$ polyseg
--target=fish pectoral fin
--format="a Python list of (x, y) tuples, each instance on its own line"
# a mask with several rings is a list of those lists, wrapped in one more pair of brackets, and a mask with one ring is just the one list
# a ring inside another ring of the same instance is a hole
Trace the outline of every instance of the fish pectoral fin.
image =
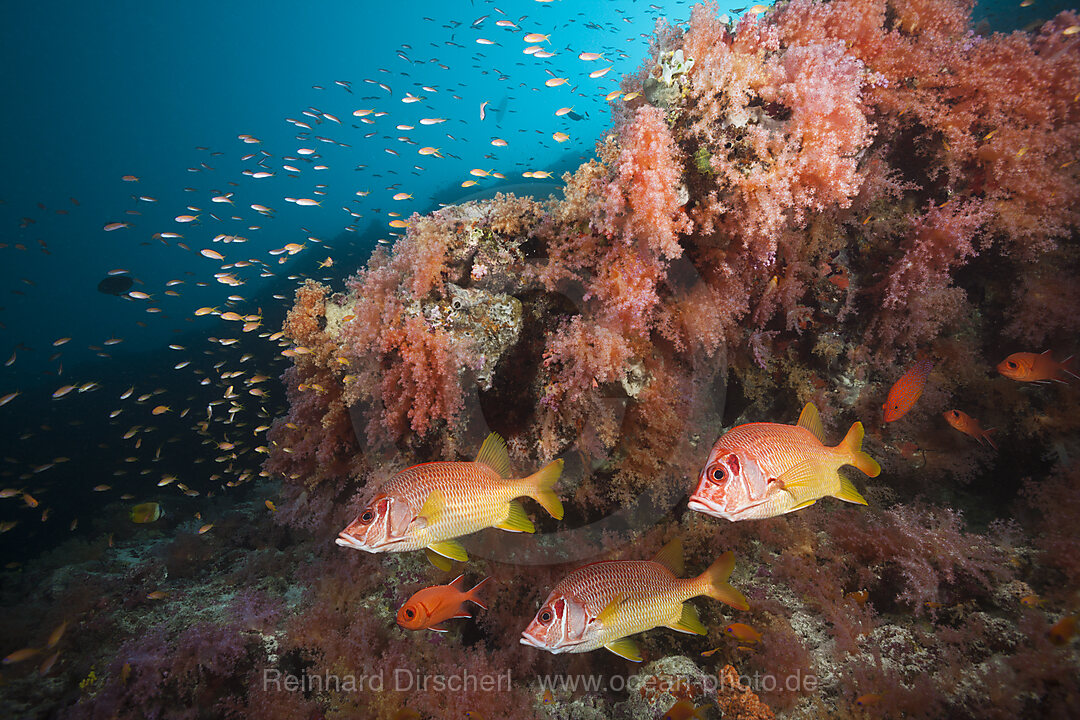
[(683, 603), (679, 619), (674, 622), (667, 625), (668, 628), (681, 632), (691, 634), (703, 635), (707, 634), (707, 630), (700, 620), (696, 606), (688, 603)]
[(535, 527), (533, 523), (526, 514), (521, 503), (515, 500), (511, 500), (508, 504), (508, 512), (507, 517), (495, 525), (496, 528), (512, 532), (516, 532), (535, 533)]
[(427, 497), (421, 509), (418, 514), (418, 518), (423, 518), (426, 524), (425, 527), (431, 527), (436, 523), (444, 507), (444, 497), (441, 490), (432, 490)]
[(425, 555), (430, 563), (441, 571), (447, 572), (452, 569), (452, 560), (435, 552), (429, 548), (425, 548)]
[(792, 512), (803, 509), (807, 507), (811, 506), (817, 502), (817, 499), (811, 499), (803, 502), (793, 507), (785, 512)]
[(628, 660), (635, 662), (641, 662), (642, 660), (638, 646), (634, 641), (628, 638), (622, 638), (606, 644), (603, 646), (610, 651)]
[(864, 505), (868, 504), (864, 497), (858, 491), (851, 481), (841, 475), (840, 482), (841, 487), (833, 496), (846, 502)]
[(596, 617), (596, 620), (605, 625), (609, 624), (625, 600), (625, 594), (618, 594), (612, 599)]
[(806, 502), (818, 499), (821, 495), (821, 476), (812, 463), (808, 461), (804, 461), (784, 472), (777, 480), (783, 489), (789, 493), (800, 505)]
[(444, 557), (461, 562), (468, 562), (468, 556), (463, 546), (457, 540), (452, 539), (430, 544), (427, 549)]

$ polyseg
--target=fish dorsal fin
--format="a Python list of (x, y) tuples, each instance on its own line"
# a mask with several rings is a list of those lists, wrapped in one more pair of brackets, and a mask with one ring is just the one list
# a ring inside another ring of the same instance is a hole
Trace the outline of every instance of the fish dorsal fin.
[(430, 544), (428, 549), (444, 557), (461, 562), (465, 562), (469, 559), (463, 546), (457, 540), (452, 539)]
[(464, 574), (459, 574), (455, 579), (448, 583), (449, 587), (450, 587), (456, 590), (461, 591), (463, 587), (462, 579)]
[(610, 624), (625, 599), (625, 594), (618, 594), (611, 600), (597, 616), (596, 620), (605, 625)]
[(667, 568), (677, 577), (681, 577), (684, 573), (683, 550), (681, 539), (680, 537), (676, 537), (665, 545), (653, 559), (653, 562), (657, 562)]
[(667, 625), (671, 629), (681, 632), (692, 634), (703, 635), (707, 634), (707, 630), (700, 620), (697, 610), (695, 606), (687, 602), (682, 604), (680, 617), (675, 621)]
[(535, 527), (533, 523), (526, 514), (521, 503), (515, 500), (511, 500), (508, 504), (508, 512), (507, 517), (495, 525), (496, 528), (512, 532), (516, 532), (535, 533)]
[(804, 407), (798, 420), (797, 425), (811, 432), (818, 440), (824, 444), (825, 438), (822, 422), (818, 411), (814, 404), (808, 402)]
[(632, 640), (628, 638), (622, 638), (606, 644), (605, 648), (614, 653), (628, 660), (635, 662), (641, 662), (642, 660), (637, 644)]
[(432, 527), (437, 521), (442, 511), (444, 504), (444, 498), (441, 490), (436, 489), (431, 491), (428, 495), (417, 517), (425, 519), (426, 527)]
[(440, 570), (447, 572), (452, 569), (452, 560), (435, 552), (429, 548), (425, 548), (425, 555), (431, 564)]
[(509, 478), (511, 474), (511, 467), (506, 444), (502, 437), (493, 432), (487, 436), (480, 449), (475, 461), (491, 468), (502, 478)]

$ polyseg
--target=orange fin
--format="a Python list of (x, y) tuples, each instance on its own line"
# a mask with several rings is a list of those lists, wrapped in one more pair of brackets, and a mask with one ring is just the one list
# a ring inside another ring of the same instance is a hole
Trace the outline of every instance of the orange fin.
[(881, 471), (880, 465), (868, 454), (862, 450), (862, 443), (864, 436), (864, 430), (861, 422), (854, 422), (840, 445), (849, 453), (850, 458), (848, 462), (870, 477), (877, 477)]

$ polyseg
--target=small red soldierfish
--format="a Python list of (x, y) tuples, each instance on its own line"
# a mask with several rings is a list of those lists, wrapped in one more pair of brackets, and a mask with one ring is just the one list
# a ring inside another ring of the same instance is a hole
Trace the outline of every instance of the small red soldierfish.
[(886, 401), (883, 406), (885, 422), (892, 422), (901, 418), (911, 409), (922, 394), (926, 381), (933, 367), (933, 361), (928, 358), (924, 358), (916, 363), (912, 368), (897, 380), (889, 390)]
[(1049, 350), (1048, 350), (1040, 354), (1023, 352), (1014, 353), (1010, 355), (997, 365), (998, 372), (1008, 378), (1022, 382), (1046, 382), (1053, 381), (1067, 383), (1069, 376), (1076, 378), (1080, 377), (1070, 368), (1071, 356), (1060, 362), (1054, 360)]
[(470, 618), (463, 605), (467, 601), (472, 602), (486, 611), (487, 606), (480, 601), (478, 591), (490, 578), (483, 579), (469, 591), (463, 591), (462, 574), (446, 585), (441, 585), (424, 588), (410, 597), (397, 613), (397, 623), (406, 629), (415, 630), (429, 629), (438, 632), (447, 631), (441, 625), (445, 620), (459, 618)]
[(563, 460), (559, 458), (526, 478), (513, 478), (505, 442), (498, 434), (492, 433), (485, 440), (474, 462), (431, 462), (407, 468), (390, 479), (352, 522), (340, 533), (335, 542), (339, 545), (369, 552), (402, 552), (426, 548), (430, 560), (439, 567), (448, 568), (450, 563), (439, 560), (438, 556), (464, 562), (468, 559), (466, 551), (456, 539), (489, 527), (515, 532), (535, 532), (535, 527), (516, 498), (532, 497), (555, 519), (563, 518), (563, 506), (553, 489), (562, 472)]
[(978, 420), (963, 412), (955, 409), (944, 412), (943, 416), (950, 426), (976, 439), (980, 442), (984, 441), (996, 450), (998, 448), (990, 437), (990, 433), (996, 429), (994, 428), (982, 429)]
[(702, 574), (693, 578), (680, 578), (684, 570), (681, 540), (674, 538), (652, 561), (607, 561), (588, 564), (572, 572), (555, 586), (533, 620), (522, 634), (521, 643), (557, 654), (586, 652), (603, 647), (631, 661), (639, 663), (642, 659), (636, 643), (627, 637), (662, 625), (681, 632), (703, 635), (707, 633), (689, 599), (705, 595), (741, 610), (747, 610), (749, 606), (744, 596), (728, 583), (735, 561), (732, 551), (725, 552)]
[(768, 518), (808, 507), (827, 494), (847, 502), (865, 505), (866, 501), (851, 482), (837, 472), (841, 465), (853, 465), (872, 478), (881, 473), (879, 464), (861, 449), (864, 432), (861, 422), (854, 423), (841, 443), (834, 447), (824, 446), (824, 432), (818, 411), (812, 403), (806, 404), (795, 426), (771, 423), (752, 423), (733, 428), (717, 440), (700, 475), (698, 484), (689, 500), (689, 509), (732, 521)]

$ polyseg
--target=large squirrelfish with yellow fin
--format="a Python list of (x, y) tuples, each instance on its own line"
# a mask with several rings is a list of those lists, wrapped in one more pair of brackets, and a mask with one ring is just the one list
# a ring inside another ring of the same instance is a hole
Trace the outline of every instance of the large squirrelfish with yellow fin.
[(562, 519), (563, 507), (553, 488), (562, 473), (563, 461), (559, 458), (528, 477), (513, 479), (506, 444), (499, 435), (492, 433), (485, 440), (475, 460), (471, 462), (430, 462), (407, 468), (390, 479), (360, 513), (339, 535), (336, 544), (373, 553), (398, 552), (426, 549), (430, 560), (441, 568), (450, 566), (443, 558), (465, 562), (468, 558), (466, 551), (456, 539), (489, 527), (515, 532), (535, 532), (535, 527), (516, 498), (529, 497), (537, 501), (553, 518)]
[(523, 633), (520, 642), (555, 654), (587, 652), (602, 647), (636, 663), (642, 660), (638, 647), (628, 636), (662, 626), (682, 632), (702, 635), (707, 634), (695, 607), (686, 601), (703, 594), (742, 610), (749, 609), (745, 597), (727, 582), (735, 565), (733, 552), (726, 552), (698, 577), (680, 578), (684, 571), (681, 541), (677, 538), (667, 544), (652, 561), (608, 561), (592, 563), (573, 571), (555, 586), (531, 623)]
[(818, 410), (808, 402), (795, 426), (771, 423), (752, 423), (735, 427), (717, 440), (700, 475), (697, 487), (689, 499), (689, 509), (732, 521), (769, 518), (807, 507), (826, 495), (849, 502), (866, 505), (865, 500), (850, 481), (837, 472), (841, 465), (853, 465), (872, 478), (880, 473), (880, 465), (861, 449), (864, 432), (861, 422), (854, 423), (841, 443), (833, 448), (824, 445), (824, 433)]

